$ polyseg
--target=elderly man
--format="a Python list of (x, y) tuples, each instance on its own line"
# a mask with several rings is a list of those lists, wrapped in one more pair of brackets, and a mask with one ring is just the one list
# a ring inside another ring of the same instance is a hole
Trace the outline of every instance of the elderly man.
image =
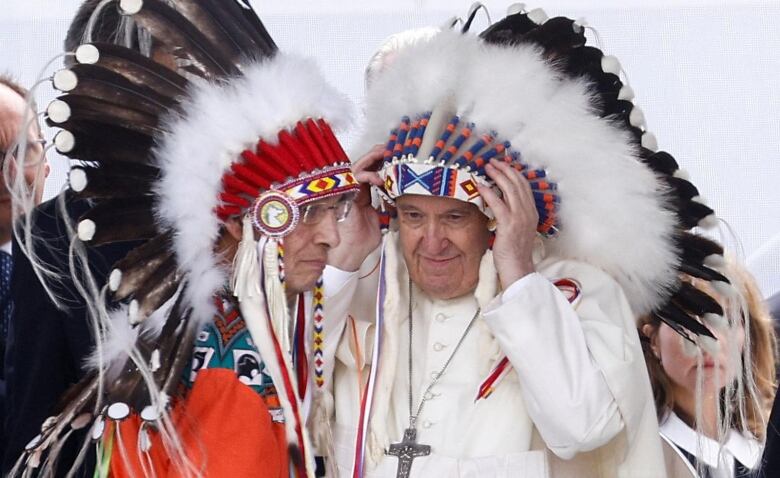
[[(6, 178), (15, 181), (17, 168), (23, 163), (24, 179), (32, 193), (31, 198), (35, 204), (40, 203), (45, 179), (50, 171), (44, 155), (44, 143), (36, 113), (27, 106), (26, 99), (27, 91), (7, 76), (0, 76), (0, 158), (3, 158), (3, 177), (0, 181), (0, 375), (0, 402), (2, 406), (0, 413), (0, 424), (5, 422), (6, 396), (6, 383), (5, 362), (6, 350), (10, 347), (9, 340), (12, 335), (11, 320), (13, 305), (11, 294), (11, 277), (13, 266), (11, 241), (13, 229), (13, 206)], [(17, 145), (20, 139), (19, 131), (26, 131), (26, 147), (20, 149)], [(5, 449), (6, 437), (2, 434), (0, 453)], [(18, 157), (18, 152), (24, 150), (24, 158)]]
[[(680, 228), (663, 195), (659, 177), (639, 159), (640, 143), (650, 145), (634, 115), (604, 118), (623, 84), (615, 80), (600, 90), (586, 88), (583, 77), (598, 83), (613, 70), (589, 49), (584, 60), (582, 27), (563, 17), (546, 24), (539, 11), (512, 15), (492, 27), (483, 40), (447, 31), (402, 49), (373, 83), (366, 102), (366, 129), (360, 145), (384, 144), (355, 164), (357, 179), (375, 188), (395, 217), (379, 248), (378, 219), (365, 191), (349, 220), (342, 225), (342, 243), (331, 252), (325, 279), (329, 321), (323, 340), (339, 342), (334, 361), (335, 446), (332, 452), (339, 476), (380, 477), (468, 476), (579, 477), (665, 477), (651, 392), (635, 327), (635, 316), (662, 306), (668, 298), (664, 289), (673, 283), (677, 249), (670, 239)], [(642, 149), (642, 156), (653, 159), (653, 151)]]

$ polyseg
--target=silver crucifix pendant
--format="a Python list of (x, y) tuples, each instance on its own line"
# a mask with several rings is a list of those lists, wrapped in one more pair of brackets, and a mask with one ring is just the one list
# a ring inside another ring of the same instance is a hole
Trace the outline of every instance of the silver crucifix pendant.
[(413, 460), (418, 457), (430, 455), (432, 448), (428, 445), (418, 444), (416, 439), (417, 431), (415, 428), (409, 428), (405, 430), (403, 439), (401, 443), (391, 444), (386, 454), (397, 457), (398, 463), (396, 478), (409, 478)]

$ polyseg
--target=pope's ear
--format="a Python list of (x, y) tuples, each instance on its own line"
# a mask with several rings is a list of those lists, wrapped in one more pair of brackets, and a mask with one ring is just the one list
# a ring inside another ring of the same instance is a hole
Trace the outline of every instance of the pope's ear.
[(225, 230), (231, 237), (237, 241), (241, 241), (242, 237), (242, 221), (240, 217), (231, 217), (225, 221), (224, 226)]

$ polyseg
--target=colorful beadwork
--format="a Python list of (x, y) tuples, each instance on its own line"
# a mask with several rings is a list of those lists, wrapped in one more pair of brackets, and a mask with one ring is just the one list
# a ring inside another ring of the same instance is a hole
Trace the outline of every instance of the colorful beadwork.
[(255, 202), (252, 211), (252, 222), (255, 228), (261, 233), (270, 237), (282, 237), (286, 235), (294, 229), (298, 223), (300, 215), (299, 208), (293, 198), (282, 192), (270, 190), (260, 195)]
[(185, 370), (184, 385), (191, 389), (200, 370), (221, 368), (234, 371), (238, 380), (261, 396), (268, 407), (272, 420), (276, 422), (284, 422), (284, 416), (273, 381), (267, 372), (264, 358), (260, 356), (243, 319), (240, 315), (239, 307), (232, 298), (225, 296), (218, 296), (214, 298), (217, 311), (213, 321), (205, 325), (198, 333), (193, 349), (190, 368)]
[[(453, 115), (441, 131), (428, 130), (432, 112), (424, 112), (413, 121), (407, 116), (403, 117), (398, 128), (392, 129), (383, 156), (385, 164), (379, 173), (384, 185), (380, 193), (391, 202), (401, 194), (416, 194), (455, 198), (475, 204), (479, 210), (492, 219), (492, 212), (483, 201), (477, 188), (477, 184), (492, 185), (492, 180), (488, 177), (484, 168), (491, 159), (502, 160), (510, 164), (528, 180), (532, 190), (539, 218), (537, 232), (547, 236), (557, 233), (557, 213), (559, 200), (556, 183), (546, 179), (547, 175), (543, 169), (530, 169), (522, 162), (520, 153), (511, 149), (510, 142), (500, 139), (498, 133), (493, 131), (476, 135), (476, 124), (464, 122), (458, 115)], [(428, 156), (420, 150), (425, 134), (438, 135)]]
[(341, 165), (334, 167), (326, 168), (313, 175), (308, 175), (283, 184), (277, 188), (295, 200), (299, 206), (319, 199), (349, 192), (357, 192), (359, 189), (359, 184), (352, 174), (349, 165)]
[(318, 388), (322, 388), (325, 384), (324, 375), (324, 352), (323, 348), (324, 340), (324, 291), (322, 278), (320, 278), (316, 284), (313, 293), (313, 351), (315, 378), (315, 383)]

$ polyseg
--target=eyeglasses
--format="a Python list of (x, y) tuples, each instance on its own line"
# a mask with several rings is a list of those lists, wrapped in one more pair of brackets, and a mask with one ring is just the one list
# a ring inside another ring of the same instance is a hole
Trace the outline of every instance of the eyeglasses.
[[(44, 154), (47, 144), (47, 140), (42, 138), (33, 140), (27, 142), (27, 146), (25, 152), (25, 156), (24, 167), (37, 166), (44, 158)], [(17, 158), (18, 156), (20, 146), (17, 144), (9, 151), (0, 150), (0, 167), (4, 164), (6, 157)], [(40, 147), (40, 152), (37, 147), (33, 147), (38, 144)]]
[(335, 204), (328, 206), (324, 204), (320, 204), (314, 203), (305, 205), (301, 209), (301, 223), (308, 225), (312, 225), (320, 223), (331, 210), (333, 212), (337, 222), (341, 222), (345, 220), (351, 210), (356, 194), (354, 193), (341, 195)]

